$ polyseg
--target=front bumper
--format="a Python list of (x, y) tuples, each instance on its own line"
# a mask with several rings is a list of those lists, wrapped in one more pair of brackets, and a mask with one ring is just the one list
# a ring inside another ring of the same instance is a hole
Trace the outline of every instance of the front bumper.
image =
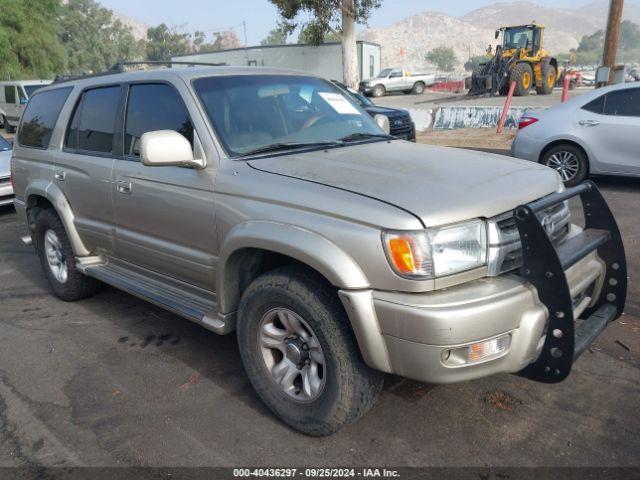
[[(430, 383), (449, 383), (469, 380), (503, 372), (521, 372), (536, 380), (547, 382), (561, 381), (569, 374), (573, 362), (606, 326), (623, 312), (626, 290), (626, 263), (617, 227), (604, 202), (593, 184), (586, 183), (578, 187), (547, 197), (543, 206), (536, 202), (516, 209), (521, 215), (525, 206), (535, 212), (537, 208), (549, 208), (549, 200), (557, 203), (577, 194), (583, 195), (587, 224), (585, 230), (571, 237), (556, 251), (538, 220), (529, 217), (517, 220), (524, 246), (522, 274), (509, 274), (480, 280), (438, 291), (418, 294), (375, 291), (339, 292), (353, 325), (365, 361), (373, 368)], [(446, 352), (504, 335), (509, 335), (509, 347), (501, 354), (480, 362), (453, 365), (445, 360)], [(536, 233), (536, 223), (547, 241)]]

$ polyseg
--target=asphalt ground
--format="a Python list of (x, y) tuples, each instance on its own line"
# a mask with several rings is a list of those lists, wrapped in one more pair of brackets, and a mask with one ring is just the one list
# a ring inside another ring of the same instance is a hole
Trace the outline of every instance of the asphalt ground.
[(0, 466), (371, 466), (640, 466), (640, 312), (638, 278), (640, 267), (638, 219), (640, 180), (596, 178), (620, 225), (627, 249), (630, 282), (626, 313), (607, 330), (578, 361), (569, 379), (558, 385), (545, 385), (507, 374), (455, 385), (430, 385), (389, 376), (377, 405), (360, 421), (327, 438), (309, 438), (286, 427), (264, 407), (244, 375), (234, 335), (219, 337), (192, 323), (108, 286), (91, 299), (73, 303), (60, 302), (50, 292), (33, 249), (20, 243), (26, 227), (11, 207), (0, 210)]

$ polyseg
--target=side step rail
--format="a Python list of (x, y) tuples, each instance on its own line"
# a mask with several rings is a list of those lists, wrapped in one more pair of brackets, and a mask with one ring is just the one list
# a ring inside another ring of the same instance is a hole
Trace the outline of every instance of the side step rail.
[[(547, 383), (556, 383), (565, 379), (569, 374), (575, 361), (610, 323), (622, 314), (626, 302), (627, 282), (627, 268), (624, 248), (618, 226), (606, 202), (593, 182), (587, 181), (577, 186), (516, 208), (513, 214), (519, 231), (523, 250), (523, 263), (521, 274), (536, 287), (541, 302), (547, 307), (549, 314), (544, 345), (538, 360), (526, 368), (522, 374), (532, 379)], [(599, 296), (590, 308), (586, 309), (577, 327), (573, 314), (573, 304), (565, 273), (567, 269), (594, 251), (606, 264), (605, 280)], [(579, 195), (581, 197), (586, 227), (581, 233), (555, 248), (545, 229), (545, 218), (539, 218), (540, 213), (551, 207)]]

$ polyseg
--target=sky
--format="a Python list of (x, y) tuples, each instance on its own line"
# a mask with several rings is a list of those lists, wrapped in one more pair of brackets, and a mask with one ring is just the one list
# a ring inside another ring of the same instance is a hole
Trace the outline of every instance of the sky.
[[(267, 0), (98, 0), (106, 7), (148, 24), (153, 25), (164, 23), (181, 31), (191, 32), (199, 30), (209, 33), (232, 28), (244, 44), (242, 23), (246, 22), (247, 39), (248, 45), (257, 45), (277, 23), (277, 12), (275, 7)], [(479, 7), (495, 3), (497, 0), (383, 0), (382, 5), (370, 18), (369, 25), (376, 27), (390, 25), (407, 17), (428, 10), (437, 11), (454, 16), (460, 16)], [(592, 3), (596, 0), (534, 0), (539, 4), (552, 7), (571, 8)], [(640, 1), (625, 0), (631, 3), (640, 3)]]

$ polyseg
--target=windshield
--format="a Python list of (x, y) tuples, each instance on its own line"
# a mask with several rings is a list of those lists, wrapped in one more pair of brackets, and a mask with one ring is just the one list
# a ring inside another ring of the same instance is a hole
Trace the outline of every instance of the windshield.
[(392, 70), (391, 68), (386, 68), (388, 69), (384, 69), (378, 74), (377, 78), (384, 78), (388, 77)]
[(514, 28), (504, 30), (503, 49), (525, 48), (533, 46), (533, 29), (526, 27), (518, 27)]
[(31, 97), (36, 91), (45, 86), (46, 85), (39, 84), (35, 85), (23, 85), (23, 87), (25, 91), (28, 98), (32, 98)]
[(332, 84), (314, 77), (279, 75), (261, 75), (257, 76), (219, 76), (202, 78), (194, 81), (194, 87), (218, 136), (231, 156), (235, 157), (279, 144), (327, 144), (351, 135), (381, 135), (382, 131), (368, 114), (353, 100)]
[(0, 151), (4, 151), (11, 150), (12, 148), (11, 143), (1, 136), (0, 137)]

